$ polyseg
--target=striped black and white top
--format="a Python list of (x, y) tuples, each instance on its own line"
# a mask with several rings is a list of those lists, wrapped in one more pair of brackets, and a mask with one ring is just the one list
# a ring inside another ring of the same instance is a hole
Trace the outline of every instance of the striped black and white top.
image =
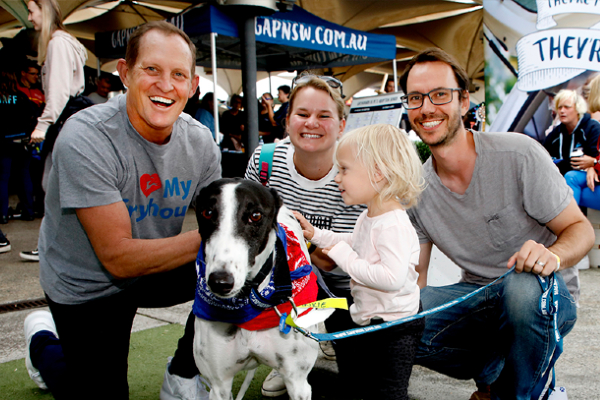
[[(349, 206), (344, 203), (338, 186), (334, 179), (338, 171), (335, 165), (327, 175), (318, 181), (309, 180), (298, 173), (293, 163), (294, 148), (288, 138), (278, 143), (274, 152), (271, 176), (268, 183), (269, 187), (275, 188), (283, 200), (285, 206), (303, 214), (311, 224), (319, 228), (340, 232), (351, 232), (359, 215), (365, 209), (365, 205), (355, 205)], [(262, 147), (258, 147), (252, 157), (252, 161), (247, 168), (245, 178), (260, 183), (258, 163)]]

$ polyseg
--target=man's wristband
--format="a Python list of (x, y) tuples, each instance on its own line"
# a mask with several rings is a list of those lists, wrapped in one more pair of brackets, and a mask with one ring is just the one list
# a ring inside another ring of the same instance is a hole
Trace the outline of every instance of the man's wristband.
[(557, 266), (555, 270), (556, 273), (560, 268), (560, 266), (561, 262), (560, 257), (551, 251), (550, 251), (552, 255), (554, 255), (556, 258), (557, 262)]
[(307, 249), (309, 254), (312, 254), (316, 249), (318, 247), (310, 242), (307, 242)]

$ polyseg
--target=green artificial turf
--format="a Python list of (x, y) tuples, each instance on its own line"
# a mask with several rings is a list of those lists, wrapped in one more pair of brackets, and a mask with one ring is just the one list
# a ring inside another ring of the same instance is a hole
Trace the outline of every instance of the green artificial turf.
[[(138, 332), (132, 334), (129, 358), (129, 369), (128, 378), (130, 389), (130, 400), (158, 400), (168, 356), (173, 355), (178, 340), (183, 334), (183, 326), (176, 324), (172, 324)], [(22, 359), (0, 364), (0, 398), (15, 400), (50, 400), (54, 397), (47, 391), (40, 390), (27, 374), (24, 360)], [(270, 371), (268, 367), (260, 366), (244, 399), (249, 400), (263, 400), (260, 390), (262, 382)], [(234, 399), (245, 376), (245, 372), (240, 372), (234, 381), (233, 389)], [(280, 398), (286, 399), (287, 395)]]

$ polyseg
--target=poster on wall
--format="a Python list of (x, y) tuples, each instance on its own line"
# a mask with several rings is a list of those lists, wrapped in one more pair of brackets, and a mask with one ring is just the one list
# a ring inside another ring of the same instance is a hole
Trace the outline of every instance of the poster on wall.
[(404, 110), (400, 99), (402, 93), (392, 93), (383, 95), (365, 97), (353, 99), (350, 111), (346, 121), (345, 133), (364, 126), (383, 123), (392, 125), (398, 127)]

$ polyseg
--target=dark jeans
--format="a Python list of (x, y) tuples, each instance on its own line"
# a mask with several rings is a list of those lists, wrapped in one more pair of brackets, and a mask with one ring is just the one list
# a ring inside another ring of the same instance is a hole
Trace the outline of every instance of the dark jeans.
[[(138, 307), (153, 308), (167, 307), (186, 302), (194, 298), (197, 277), (194, 264), (190, 263), (170, 272), (142, 277), (134, 284), (118, 294), (77, 305), (67, 305), (56, 303), (47, 297), (51, 312), (56, 324), (59, 340), (48, 340), (42, 331), (33, 336), (30, 348), (33, 365), (40, 370), (40, 374), (57, 400), (66, 399), (129, 399), (129, 389), (127, 380), (128, 356), (131, 327)], [(195, 376), (198, 372), (193, 357), (194, 318), (190, 312), (183, 337), (179, 341), (171, 366), (171, 373), (188, 378)], [(63, 362), (62, 374), (55, 371), (60, 369)]]
[(23, 208), (22, 212), (26, 214), (33, 215), (33, 187), (30, 172), (31, 155), (28, 153), (23, 144), (10, 141), (1, 141), (0, 146), (0, 214), (7, 217), (9, 204), (9, 186), (11, 175), (15, 177), (17, 184), (17, 193), (21, 204)]

